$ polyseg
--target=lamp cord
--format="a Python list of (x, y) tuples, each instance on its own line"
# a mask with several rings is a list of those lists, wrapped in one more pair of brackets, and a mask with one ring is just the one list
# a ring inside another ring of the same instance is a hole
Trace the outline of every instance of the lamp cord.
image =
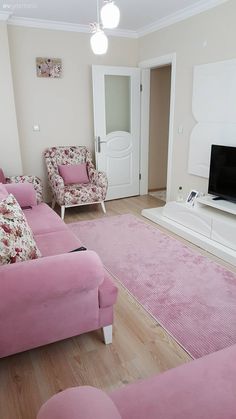
[(99, 0), (97, 0), (97, 19), (98, 25), (100, 28), (100, 22), (99, 7)]

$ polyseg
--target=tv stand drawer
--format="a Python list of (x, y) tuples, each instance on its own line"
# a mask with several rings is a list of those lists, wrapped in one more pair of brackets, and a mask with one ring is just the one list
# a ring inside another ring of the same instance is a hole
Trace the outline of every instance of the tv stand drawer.
[(226, 219), (226, 217), (225, 217), (221, 220), (220, 218), (216, 218), (212, 220), (212, 232), (211, 239), (215, 241), (236, 251), (236, 223), (235, 219)]
[(207, 212), (203, 210), (199, 211), (198, 208), (192, 206), (184, 203), (168, 202), (163, 209), (163, 215), (168, 218), (198, 233), (210, 238), (211, 234), (211, 216)]

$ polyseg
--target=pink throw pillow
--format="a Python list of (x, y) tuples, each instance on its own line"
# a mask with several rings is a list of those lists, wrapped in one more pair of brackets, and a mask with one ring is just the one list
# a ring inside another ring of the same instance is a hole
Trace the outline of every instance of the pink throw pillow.
[(87, 167), (86, 163), (80, 163), (82, 164), (68, 165), (59, 165), (58, 168), (60, 176), (63, 178), (65, 185), (74, 184), (85, 184), (89, 183), (89, 180), (87, 172)]
[(6, 179), (3, 171), (0, 167), (0, 183), (5, 184), (6, 183)]
[(31, 184), (27, 182), (25, 183), (12, 183), (4, 185), (8, 193), (14, 195), (21, 208), (32, 207), (37, 205), (37, 199), (36, 192), (32, 184)]
[(0, 184), (0, 202), (8, 196), (8, 192), (5, 186), (5, 184), (4, 186), (1, 182)]

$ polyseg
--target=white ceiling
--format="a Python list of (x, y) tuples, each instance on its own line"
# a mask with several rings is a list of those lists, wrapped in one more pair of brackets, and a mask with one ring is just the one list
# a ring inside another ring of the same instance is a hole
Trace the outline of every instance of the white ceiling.
[[(151, 26), (156, 23), (181, 14), (192, 15), (228, 0), (116, 0), (116, 4), (119, 6), (121, 13), (120, 29), (139, 32)], [(22, 18), (38, 19), (64, 22), (72, 24), (87, 25), (96, 20), (96, 0), (0, 0), (0, 12), (12, 12), (12, 16), (18, 18)], [(99, 0), (101, 6), (104, 0)]]

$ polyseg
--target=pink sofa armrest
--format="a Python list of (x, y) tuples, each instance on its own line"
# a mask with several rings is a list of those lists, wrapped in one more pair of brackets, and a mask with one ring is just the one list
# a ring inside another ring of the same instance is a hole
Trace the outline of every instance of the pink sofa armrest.
[(1, 299), (0, 314), (7, 313), (10, 307), (14, 307), (14, 311), (27, 305), (33, 305), (37, 302), (42, 302), (47, 301), (48, 297), (56, 298), (68, 293), (91, 290), (97, 287), (102, 283), (104, 276), (104, 271), (102, 263), (96, 253), (92, 251), (85, 251), (51, 256), (14, 264), (0, 266), (0, 279)]
[(55, 395), (42, 406), (37, 416), (37, 419), (96, 419), (94, 418), (103, 419), (122, 419), (115, 405), (106, 393), (98, 389), (87, 386), (82, 387), (77, 387), (68, 389)]
[(123, 419), (141, 419), (145, 418), (152, 419), (160, 418), (169, 419), (235, 419), (236, 415), (236, 344), (230, 347), (165, 372), (156, 376), (116, 389), (109, 395), (117, 407)]
[(118, 292), (118, 288), (117, 287), (110, 278), (110, 277), (106, 271), (104, 273), (104, 279), (102, 283), (99, 288), (99, 307), (102, 308), (106, 308), (111, 306), (115, 304), (117, 299)]
[(21, 207), (21, 208), (28, 207), (32, 207), (37, 205), (37, 199), (36, 192), (32, 184), (28, 183), (12, 183), (10, 184), (6, 184), (4, 185), (8, 192), (9, 193), (13, 194)]

